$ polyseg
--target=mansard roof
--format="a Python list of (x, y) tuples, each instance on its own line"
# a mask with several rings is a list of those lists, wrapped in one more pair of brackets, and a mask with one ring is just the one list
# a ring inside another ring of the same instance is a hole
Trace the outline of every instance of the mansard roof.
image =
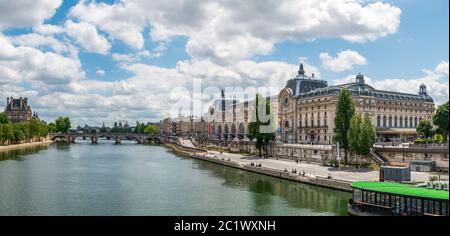
[(297, 96), (302, 98), (329, 95), (333, 95), (337, 96), (342, 88), (346, 88), (350, 90), (353, 96), (367, 96), (376, 98), (381, 99), (398, 100), (403, 101), (415, 101), (434, 102), (430, 95), (422, 94), (414, 94), (398, 92), (382, 90), (378, 90), (367, 84), (354, 82), (353, 83), (349, 83), (338, 85), (319, 88), (303, 93), (298, 94)]

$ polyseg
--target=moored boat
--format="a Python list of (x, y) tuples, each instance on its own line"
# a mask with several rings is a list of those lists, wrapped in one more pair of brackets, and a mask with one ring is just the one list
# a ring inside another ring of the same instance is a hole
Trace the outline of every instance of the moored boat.
[(446, 184), (440, 183), (439, 188), (441, 189), (436, 189), (428, 187), (419, 187), (407, 184), (388, 182), (376, 182), (360, 181), (352, 183), (352, 197), (349, 201), (348, 208), (349, 215), (366, 216), (449, 216), (449, 194), (448, 189), (441, 186)]

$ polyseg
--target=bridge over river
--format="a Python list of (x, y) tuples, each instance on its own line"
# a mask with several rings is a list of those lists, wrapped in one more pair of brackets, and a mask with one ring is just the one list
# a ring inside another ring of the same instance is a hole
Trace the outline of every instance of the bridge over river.
[(114, 140), (116, 144), (120, 144), (122, 140), (133, 140), (140, 144), (147, 143), (151, 141), (158, 143), (164, 143), (165, 137), (157, 135), (140, 134), (126, 133), (50, 133), (49, 138), (54, 141), (61, 140), (66, 141), (70, 143), (75, 143), (76, 138), (90, 139), (93, 144), (97, 143), (100, 138), (104, 138), (108, 140)]

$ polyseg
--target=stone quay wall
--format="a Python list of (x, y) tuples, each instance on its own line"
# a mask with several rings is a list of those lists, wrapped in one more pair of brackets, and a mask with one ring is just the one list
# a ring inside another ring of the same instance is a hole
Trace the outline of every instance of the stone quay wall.
[[(303, 161), (301, 162), (315, 163), (329, 165), (335, 164), (337, 159), (337, 150), (335, 145), (322, 145), (300, 144), (273, 143), (268, 146), (268, 153), (269, 157), (274, 158)], [(205, 143), (204, 146), (217, 147), (233, 153), (245, 153), (257, 156), (258, 152), (253, 142), (245, 141), (221, 141), (219, 142), (215, 142)], [(348, 160), (350, 164), (369, 165), (373, 163), (372, 159), (366, 157), (353, 155), (349, 152)], [(341, 163), (344, 158), (344, 150), (341, 148), (340, 153)]]

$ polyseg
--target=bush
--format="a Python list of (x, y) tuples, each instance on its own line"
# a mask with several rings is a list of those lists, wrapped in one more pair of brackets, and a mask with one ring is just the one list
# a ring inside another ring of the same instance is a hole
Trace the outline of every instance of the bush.
[(438, 180), (438, 176), (432, 175), (434, 176), (430, 176), (429, 179), (429, 181), (437, 181)]
[(438, 143), (442, 143), (444, 140), (444, 136), (441, 134), (435, 134), (433, 138), (434, 142)]
[(380, 165), (379, 165), (375, 163), (371, 163), (369, 167), (370, 169), (375, 170), (380, 170)]
[(427, 138), (419, 138), (415, 140), (414, 139), (414, 143), (419, 144), (424, 143), (428, 143), (433, 142), (433, 139)]

